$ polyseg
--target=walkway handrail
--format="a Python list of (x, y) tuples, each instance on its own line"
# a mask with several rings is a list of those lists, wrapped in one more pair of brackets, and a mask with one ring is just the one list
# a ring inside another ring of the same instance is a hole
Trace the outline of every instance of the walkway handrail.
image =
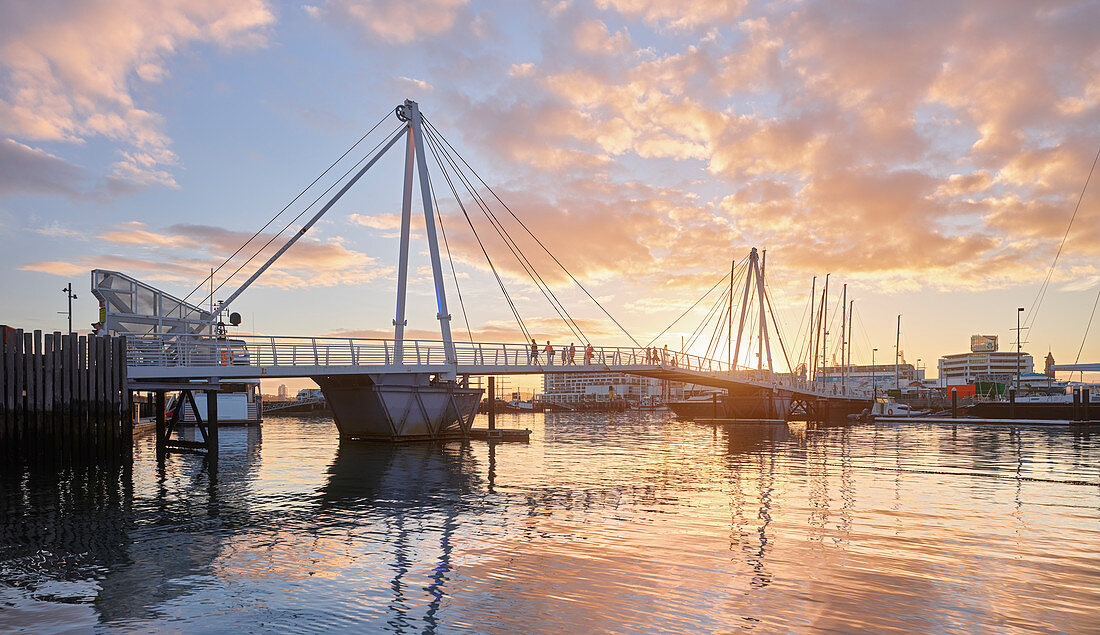
[[(730, 371), (728, 362), (667, 349), (608, 346), (592, 347), (590, 355), (584, 345), (554, 345), (553, 357), (549, 356), (544, 343), (533, 350), (530, 344), (470, 342), (453, 342), (456, 364), (448, 365), (444, 342), (427, 340), (405, 340), (404, 357), (406, 367), (482, 367), (495, 374), (506, 373), (510, 367), (522, 372), (561, 371), (576, 366), (578, 372), (638, 370), (649, 366), (656, 370), (703, 373), (765, 388), (786, 388), (828, 396), (867, 398), (871, 391), (848, 388), (843, 395), (839, 389), (827, 390), (795, 376), (742, 367)], [(127, 365), (132, 368), (172, 368), (211, 369), (222, 366), (326, 368), (331, 367), (371, 367), (392, 369), (394, 340), (366, 338), (234, 335), (224, 336), (177, 334), (127, 334)]]

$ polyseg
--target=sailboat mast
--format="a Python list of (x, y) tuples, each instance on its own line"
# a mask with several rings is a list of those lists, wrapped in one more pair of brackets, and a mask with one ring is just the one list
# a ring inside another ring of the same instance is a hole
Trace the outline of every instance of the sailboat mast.
[(808, 338), (812, 332), (814, 338), (813, 343), (810, 349), (812, 356), (812, 362), (806, 379), (812, 379), (816, 371), (816, 347), (817, 341), (816, 330), (814, 326), (816, 316), (815, 312), (816, 292), (816, 275), (812, 280), (811, 293), (810, 297), (811, 301), (809, 319)]
[(827, 342), (828, 328), (827, 304), (828, 296), (828, 288), (829, 278), (831, 274), (827, 274), (825, 280), (823, 292), (822, 309), (822, 323), (821, 327), (822, 333), (822, 347), (821, 351), (822, 365), (822, 385), (824, 388), (824, 383), (826, 379)]
[(847, 318), (847, 296), (846, 292), (847, 284), (844, 283), (842, 293), (842, 314), (841, 331), (840, 354), (842, 393), (846, 391), (846, 381), (847, 367), (845, 357)]
[(852, 338), (854, 319), (854, 299), (849, 302), (848, 323), (847, 354), (847, 363), (849, 370), (851, 367), (851, 354)]
[(895, 380), (896, 388), (899, 392), (900, 397), (900, 379), (899, 370), (900, 348), (900, 340), (901, 314), (898, 315), (897, 330), (895, 352)]
[(732, 325), (732, 312), (733, 302), (734, 280), (736, 260), (731, 260), (730, 284), (728, 302), (728, 313), (727, 317), (728, 325), (728, 359), (730, 366), (730, 371), (734, 372), (733, 342)]

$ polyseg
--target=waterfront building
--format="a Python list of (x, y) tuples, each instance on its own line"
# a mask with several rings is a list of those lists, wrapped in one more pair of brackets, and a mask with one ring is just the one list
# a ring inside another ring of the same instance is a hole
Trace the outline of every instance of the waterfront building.
[(1020, 352), (1019, 362), (1016, 351), (991, 351), (975, 352), (971, 352), (941, 356), (938, 363), (938, 373), (943, 386), (972, 384), (982, 382), (1014, 383), (1018, 372), (1023, 376), (1032, 374), (1034, 367), (1032, 355)]
[(574, 373), (548, 373), (543, 376), (543, 393), (538, 399), (568, 405), (590, 402), (606, 402), (613, 393), (614, 399), (624, 399), (629, 402), (638, 402), (645, 398), (654, 398), (662, 400), (674, 400), (684, 398), (684, 385), (678, 382), (669, 382), (658, 379), (636, 376), (623, 373), (601, 372), (576, 372)]
[(1065, 394), (1066, 388), (1070, 385), (1067, 381), (1055, 379), (1052, 374), (1036, 373), (1022, 373), (1020, 379), (1021, 391), (1035, 393), (1041, 392), (1051, 394)]
[(907, 387), (913, 382), (921, 382), (925, 376), (925, 372), (923, 368), (918, 369), (913, 363), (901, 363), (896, 366), (892, 363), (868, 365), (829, 366), (818, 372), (818, 381), (830, 386), (838, 386), (843, 383), (849, 387), (870, 387), (876, 383), (880, 390), (892, 389), (899, 385), (903, 388)]

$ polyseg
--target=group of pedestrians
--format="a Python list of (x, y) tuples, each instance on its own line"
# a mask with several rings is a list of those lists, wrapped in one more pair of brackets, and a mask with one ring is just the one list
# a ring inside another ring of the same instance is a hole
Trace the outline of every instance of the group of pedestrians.
[[(536, 340), (532, 338), (529, 350), (529, 363), (533, 365), (540, 365), (540, 352), (545, 355), (547, 365), (554, 365), (558, 352), (549, 340), (543, 347), (537, 344)], [(677, 366), (676, 353), (670, 355), (666, 344), (662, 350), (655, 347), (647, 347), (645, 363), (657, 365), (669, 364)], [(575, 365), (577, 348), (573, 342), (567, 346), (563, 346), (560, 352), (560, 365)], [(583, 365), (589, 365), (596, 361), (595, 351), (591, 343), (583, 346)]]
[(646, 364), (663, 364), (667, 362), (669, 358), (668, 346), (666, 344), (662, 350), (655, 347), (646, 347)]
[[(560, 354), (561, 365), (574, 365), (577, 348), (574, 343), (570, 343), (567, 347), (563, 347)], [(540, 347), (533, 338), (530, 345), (529, 363), (533, 365), (539, 365), (539, 359)], [(548, 365), (553, 365), (556, 353), (554, 346), (548, 340), (543, 348)], [(584, 365), (589, 365), (595, 358), (593, 346), (588, 343), (583, 350)]]

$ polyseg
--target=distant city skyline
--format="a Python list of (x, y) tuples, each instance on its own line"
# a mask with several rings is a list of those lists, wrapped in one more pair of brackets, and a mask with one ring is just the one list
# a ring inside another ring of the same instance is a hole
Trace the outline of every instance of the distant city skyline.
[[(768, 279), (779, 316), (792, 339), (808, 303), (812, 276), (830, 275), (830, 312), (845, 282), (856, 307), (853, 362), (893, 360), (897, 314), (903, 315), (900, 350), (934, 374), (939, 356), (968, 351), (971, 334), (999, 335), (1001, 350), (1015, 350), (1017, 307), (1025, 307), (1023, 350), (1041, 361), (1050, 350), (1059, 363), (1100, 361), (1100, 324), (1081, 342), (1100, 288), (1100, 199), (1095, 178), (1080, 197), (1100, 143), (1100, 4), (1067, 2), (1009, 5), (993, 2), (881, 3), (841, 11), (835, 3), (608, 1), (536, 4), (453, 0), (331, 0), (305, 5), (245, 2), (120, 0), (11, 5), (0, 29), (0, 262), (4, 299), (0, 322), (27, 329), (64, 330), (65, 284), (73, 282), (75, 326), (86, 329), (98, 312), (87, 282), (90, 268), (116, 269), (184, 296), (359, 137), (405, 98), (413, 98), (458, 151), (594, 296), (644, 345), (754, 247), (768, 250)], [(273, 270), (235, 304), (247, 333), (392, 337), (401, 165), (396, 151), (345, 198)], [(455, 337), (494, 341), (523, 339), (453, 199), (441, 180), (435, 184), (463, 299), (450, 287)], [(567, 345), (573, 337), (500, 242), (487, 246), (534, 337)], [(594, 343), (616, 344), (630, 341), (544, 256), (534, 261)], [(415, 234), (408, 336), (435, 338), (438, 332), (423, 237)], [(655, 342), (675, 349), (703, 315), (699, 313)], [(287, 384), (292, 393), (309, 381), (278, 381)], [(392, 114), (379, 131), (397, 126)]]

